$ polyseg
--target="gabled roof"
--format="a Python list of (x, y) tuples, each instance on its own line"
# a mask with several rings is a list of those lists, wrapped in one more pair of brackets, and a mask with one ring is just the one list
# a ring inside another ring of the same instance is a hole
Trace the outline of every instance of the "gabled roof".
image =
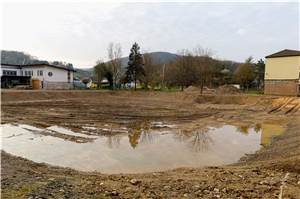
[(25, 67), (34, 67), (43, 66), (47, 66), (61, 69), (75, 72), (77, 71), (72, 67), (59, 66), (55, 65), (47, 64), (29, 64), (23, 65), (7, 64), (1, 63), (1, 65), (12, 66), (23, 68), (23, 67), (27, 68)]
[(280, 51), (270, 55), (266, 56), (266, 58), (270, 58), (283, 57), (296, 56), (300, 56), (300, 51), (296, 50), (292, 50), (287, 49)]

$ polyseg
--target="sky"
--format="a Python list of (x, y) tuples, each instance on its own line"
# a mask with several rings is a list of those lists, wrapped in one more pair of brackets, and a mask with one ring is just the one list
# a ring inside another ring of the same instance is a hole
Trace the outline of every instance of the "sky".
[(107, 61), (107, 48), (110, 42), (121, 43), (123, 56), (128, 56), (131, 46), (135, 41), (139, 44), (143, 52), (166, 51), (176, 53), (182, 49), (192, 49), (198, 46), (210, 49), (215, 58), (238, 61), (243, 61), (251, 55), (256, 60), (283, 49), (294, 49), (299, 50), (299, 2), (212, 2), (193, 2), (188, 3), (178, 2), (154, 2), (150, 3), (116, 2), (111, 3), (107, 2), (87, 1), (4, 1), (1, 5), (1, 49), (21, 51), (25, 52), (44, 60), (52, 61), (56, 60), (72, 63), (77, 68), (90, 68), (100, 59)]

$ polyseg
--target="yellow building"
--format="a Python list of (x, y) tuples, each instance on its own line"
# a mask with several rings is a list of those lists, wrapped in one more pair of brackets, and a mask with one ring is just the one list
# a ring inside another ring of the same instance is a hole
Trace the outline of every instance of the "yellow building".
[(295, 96), (299, 95), (300, 71), (300, 51), (294, 50), (290, 50), (286, 49), (279, 52), (266, 56), (265, 77), (265, 84), (264, 93), (274, 95), (288, 95)]

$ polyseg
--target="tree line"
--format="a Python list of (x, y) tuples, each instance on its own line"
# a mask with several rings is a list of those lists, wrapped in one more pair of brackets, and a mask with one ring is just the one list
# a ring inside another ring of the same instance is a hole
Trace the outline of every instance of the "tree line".
[(122, 52), (121, 45), (119, 44), (110, 43), (108, 49), (108, 56), (110, 61), (106, 62), (100, 59), (94, 67), (94, 73), (96, 77), (98, 87), (101, 88), (101, 82), (104, 78), (108, 81), (111, 89), (127, 88), (126, 84), (134, 84), (134, 88), (136, 91), (137, 85), (144, 89), (156, 89), (178, 87), (182, 90), (189, 86), (198, 86), (202, 92), (205, 87), (214, 88), (226, 84), (239, 84), (243, 90), (247, 90), (250, 88), (261, 90), (263, 86), (264, 78), (264, 71), (265, 65), (263, 60), (261, 59), (255, 64), (252, 57), (247, 58), (244, 63), (240, 63), (234, 67), (232, 62), (214, 59), (213, 54), (211, 50), (202, 48), (198, 46), (192, 50), (186, 49), (179, 51), (178, 56), (172, 61), (166, 64), (156, 64), (152, 58), (150, 53), (142, 53), (138, 44), (134, 42), (129, 54), (129, 60), (126, 67), (122, 67)]

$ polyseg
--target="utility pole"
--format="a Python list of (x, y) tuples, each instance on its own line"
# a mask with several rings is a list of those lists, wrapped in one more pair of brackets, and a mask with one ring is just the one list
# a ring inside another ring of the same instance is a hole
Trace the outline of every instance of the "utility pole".
[(165, 66), (167, 65), (163, 64), (163, 72), (162, 83), (162, 87), (164, 87), (164, 83), (165, 75)]

